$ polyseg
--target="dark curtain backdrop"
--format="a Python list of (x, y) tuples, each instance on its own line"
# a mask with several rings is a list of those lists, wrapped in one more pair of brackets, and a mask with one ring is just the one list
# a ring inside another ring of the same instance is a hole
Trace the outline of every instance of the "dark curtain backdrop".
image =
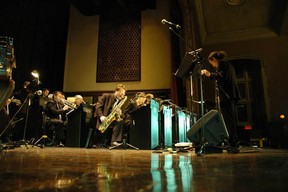
[[(185, 87), (182, 79), (179, 78), (174, 75), (172, 75), (171, 80), (171, 98), (173, 102), (182, 107), (187, 105), (186, 104), (186, 100)], [(172, 63), (171, 70), (172, 68), (172, 73), (175, 73), (180, 66), (182, 59), (183, 55), (182, 55), (180, 47), (183, 43), (179, 37), (175, 34), (171, 32), (172, 52)], [(178, 0), (170, 0), (169, 3), (171, 14), (171, 21), (172, 21), (182, 26), (182, 15)], [(175, 30), (175, 32), (179, 34), (181, 37), (185, 38), (181, 30)], [(167, 26), (167, 30), (169, 30), (168, 28)]]
[(20, 88), (25, 80), (32, 80), (31, 71), (35, 69), (39, 71), (40, 75), (41, 87), (47, 87), (53, 90), (62, 90), (63, 86), (64, 68), (65, 60), (66, 44), (69, 19), (70, 3), (65, 0), (0, 0), (0, 36), (9, 36), (14, 38), (14, 46), (17, 63), (17, 68), (13, 70), (13, 78), (16, 83), (15, 91)]

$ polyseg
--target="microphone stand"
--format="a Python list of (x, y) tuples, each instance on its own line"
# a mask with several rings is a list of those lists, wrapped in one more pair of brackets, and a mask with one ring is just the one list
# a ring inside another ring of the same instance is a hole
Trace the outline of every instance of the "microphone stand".
[[(9, 126), (13, 125), (17, 122), (21, 120), (18, 120), (14, 121), (14, 120), (18, 114), (22, 109), (25, 105), (27, 105), (25, 121), (24, 131), (23, 135), (23, 139), (19, 141), (21, 146), (21, 144), (24, 144), (26, 148), (27, 150), (28, 148), (28, 142), (25, 141), (26, 132), (28, 116), (30, 104), (27, 102), (30, 102), (30, 97), (31, 93), (29, 93), (26, 97), (24, 101), (20, 107), (16, 112), (12, 118), (11, 118), (9, 123), (7, 124), (5, 128), (0, 135), (1, 137), (9, 127)], [(23, 118), (20, 119), (23, 120)]]
[[(194, 124), (193, 119), (193, 113), (194, 115), (193, 110), (194, 112), (193, 103), (194, 98), (193, 91), (193, 75), (192, 71), (189, 72), (190, 84), (190, 107), (191, 113), (192, 114), (191, 117), (190, 121), (192, 126)], [(191, 49), (192, 49), (192, 46), (181, 36), (171, 27), (167, 28), (171, 31), (180, 39)], [(178, 69), (176, 72), (177, 74)], [(187, 55), (187, 52), (186, 53)], [(174, 74), (175, 76), (175, 73)]]
[(25, 99), (27, 109), (26, 107), (26, 109), (25, 124), (23, 133), (23, 137), (22, 140), (19, 141), (21, 146), (23, 143), (28, 150), (28, 142), (26, 140), (26, 134), (28, 122), (30, 108), (31, 104), (31, 100), (34, 95), (34, 93), (30, 92), (27, 96), (26, 101)]
[(35, 91), (34, 91), (37, 86), (38, 86), (40, 82), (38, 77), (36, 78), (35, 76), (35, 79), (28, 85), (30, 86), (28, 92), (29, 90), (29, 92), (24, 101), (20, 107), (16, 112), (13, 117), (12, 117), (10, 121), (6, 126), (4, 130), (2, 131), (1, 136), (9, 127), (10, 126), (21, 120), (14, 121), (14, 120), (18, 114), (22, 109), (25, 105), (27, 105), (26, 108), (25, 123), (23, 132), (23, 136), (22, 140), (18, 141), (21, 146), (21, 144), (25, 145), (26, 149), (28, 149), (28, 144), (30, 143), (25, 140), (26, 136), (27, 125), (28, 123), (29, 113), (31, 102), (31, 100), (34, 95)]
[(200, 131), (201, 141), (200, 140), (201, 145), (200, 149), (197, 153), (198, 156), (203, 156), (205, 153), (205, 145), (206, 143), (204, 134), (205, 130), (204, 117), (204, 105), (203, 82), (203, 78), (201, 74), (202, 64), (201, 65), (201, 61), (199, 58), (197, 65), (198, 63), (199, 68), (198, 69), (198, 74), (200, 74), (199, 80), (200, 82), (200, 97), (201, 115), (201, 119), (202, 131)]
[(171, 27), (168, 28), (168, 29), (173, 32), (176, 36), (182, 40), (185, 44), (186, 45), (192, 50), (193, 50), (192, 46), (181, 36)]
[[(203, 50), (201, 49), (197, 49), (199, 50), (192, 51), (187, 53), (189, 54), (196, 57), (198, 68), (198, 74), (200, 74), (200, 79), (199, 77), (200, 85), (200, 97), (201, 113), (201, 117), (202, 131), (200, 132), (201, 136), (201, 146), (199, 152), (197, 152), (198, 157), (199, 156), (203, 156), (205, 152), (205, 144), (204, 129), (205, 131), (204, 124), (204, 105), (203, 86), (203, 79), (201, 73), (202, 63), (204, 59), (200, 57), (199, 53)], [(193, 97), (194, 97), (193, 92), (193, 72), (191, 71), (189, 72), (190, 80), (190, 99), (191, 115), (190, 119), (191, 125), (192, 127), (194, 123), (193, 118), (194, 120), (193, 114), (194, 116), (193, 110), (194, 112), (193, 105), (194, 100)], [(193, 50), (192, 46), (181, 36), (171, 27), (169, 27), (170, 32), (171, 31), (185, 43), (189, 48)], [(177, 73), (177, 72), (179, 69), (175, 72)]]

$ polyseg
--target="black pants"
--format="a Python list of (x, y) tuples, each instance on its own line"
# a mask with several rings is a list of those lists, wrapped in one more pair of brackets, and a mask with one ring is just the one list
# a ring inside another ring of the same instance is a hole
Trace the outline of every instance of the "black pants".
[(47, 125), (46, 129), (50, 129), (48, 130), (55, 132), (55, 138), (54, 142), (57, 144), (61, 143), (59, 142), (65, 143), (66, 133), (65, 134), (66, 127), (65, 122), (57, 119), (51, 119), (50, 122), (47, 123)]
[(123, 137), (122, 135), (123, 125), (123, 121), (117, 122), (118, 121), (114, 121), (107, 129), (104, 133), (102, 133), (97, 129), (96, 128), (94, 134), (92, 137), (89, 147), (92, 147), (93, 145), (108, 146), (109, 146), (111, 142), (121, 142)]
[(221, 102), (220, 107), (221, 107), (221, 111), (226, 125), (229, 135), (229, 142), (231, 146), (236, 146), (237, 142), (238, 142), (237, 129), (237, 120), (236, 115), (237, 111), (236, 108), (236, 104), (234, 100), (226, 100), (228, 101)]
[(118, 121), (114, 121), (111, 125), (110, 127), (113, 129), (112, 133), (111, 142), (121, 142), (122, 140), (122, 135), (123, 125), (123, 121), (117, 122)]

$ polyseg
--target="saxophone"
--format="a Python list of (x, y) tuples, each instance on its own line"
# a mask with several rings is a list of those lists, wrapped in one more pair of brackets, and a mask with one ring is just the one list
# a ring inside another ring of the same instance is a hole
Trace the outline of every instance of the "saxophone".
[(119, 108), (120, 110), (121, 108), (127, 99), (127, 96), (125, 96), (119, 103), (119, 104), (112, 109), (111, 113), (107, 116), (105, 121), (100, 124), (99, 128), (98, 128), (101, 133), (104, 133), (111, 123), (116, 120), (117, 122), (118, 120), (118, 122), (122, 120), (122, 119), (118, 114), (117, 112)]

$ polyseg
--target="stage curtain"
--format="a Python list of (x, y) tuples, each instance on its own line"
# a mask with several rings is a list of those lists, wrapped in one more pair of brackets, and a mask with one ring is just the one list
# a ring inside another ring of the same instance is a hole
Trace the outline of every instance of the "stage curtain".
[(25, 80), (31, 80), (31, 71), (35, 69), (39, 71), (42, 85), (51, 89), (56, 89), (61, 90), (63, 86), (64, 69), (66, 46), (67, 32), (69, 20), (70, 3), (65, 0), (1, 0), (0, 5), (0, 36), (8, 36), (14, 38), (14, 45), (17, 64), (17, 68), (13, 70), (13, 78), (17, 84), (15, 90), (20, 88)]

